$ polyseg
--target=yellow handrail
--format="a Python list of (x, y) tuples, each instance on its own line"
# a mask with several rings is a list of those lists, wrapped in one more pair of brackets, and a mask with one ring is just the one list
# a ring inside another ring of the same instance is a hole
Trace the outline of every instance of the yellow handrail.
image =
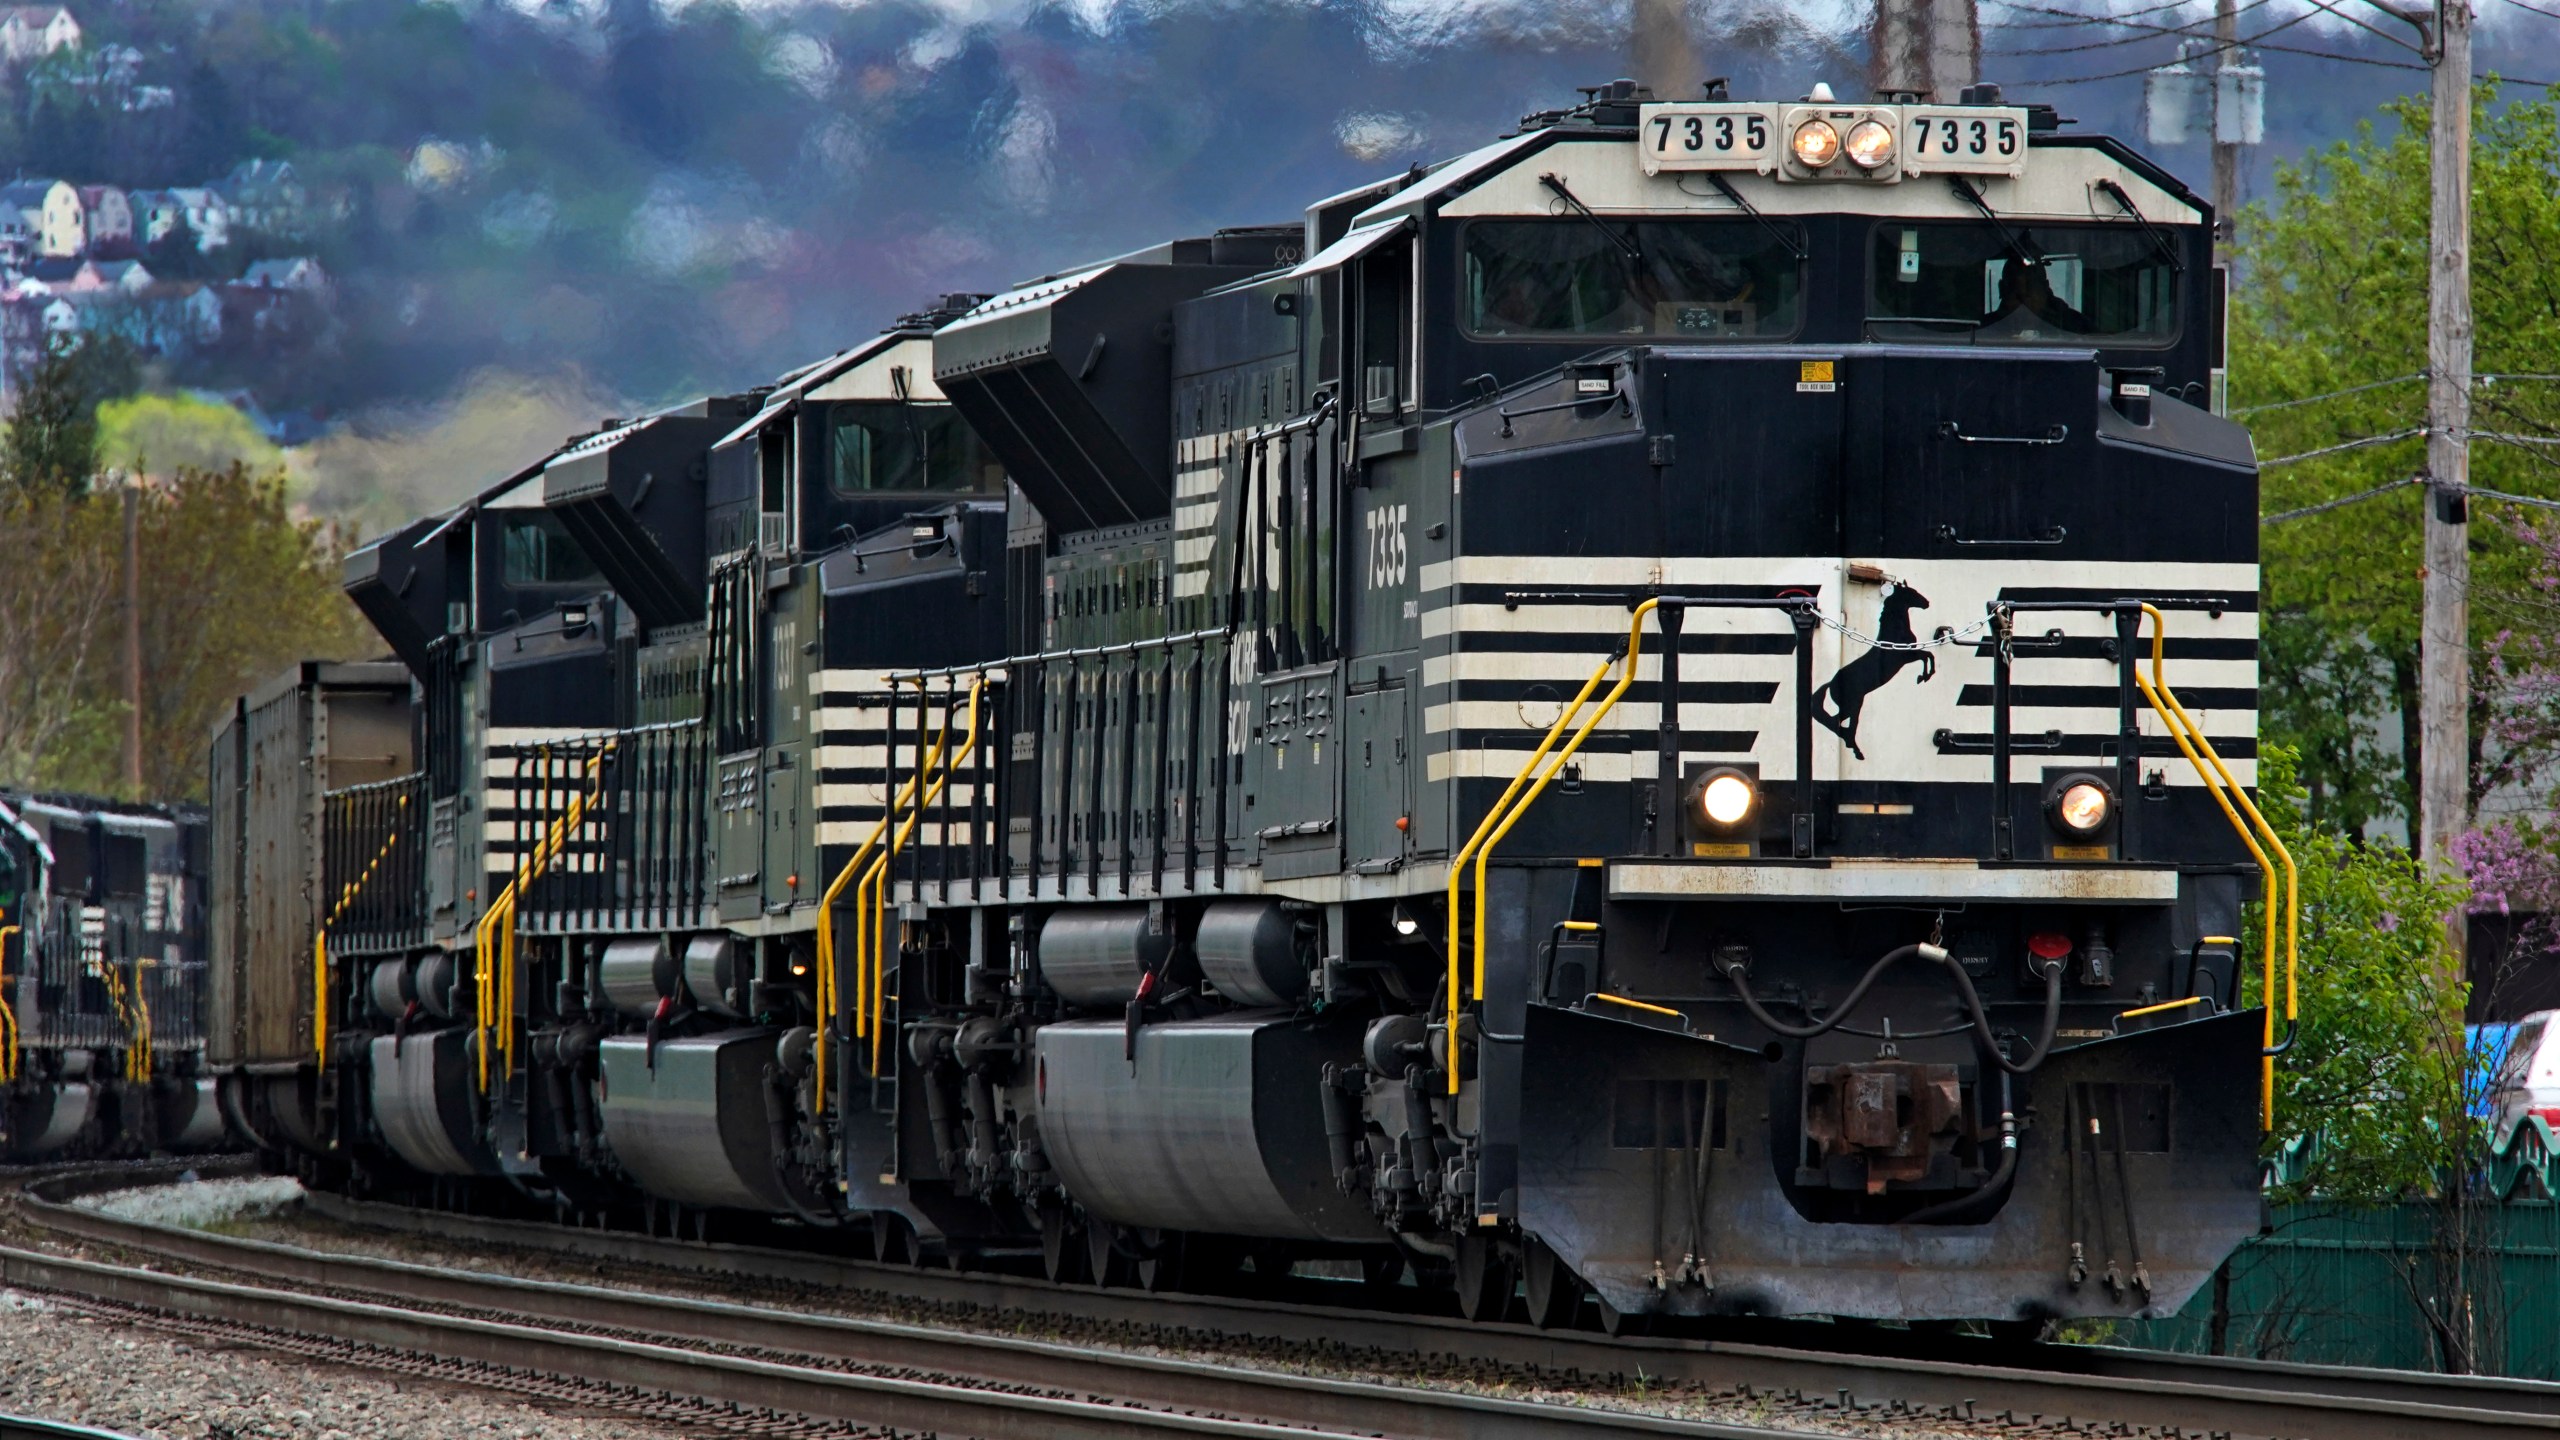
[[(1642, 627), (1647, 617), (1659, 607), (1659, 599), (1646, 599), (1634, 609), (1630, 619), (1628, 640), (1622, 655), (1603, 665), (1541, 744), (1468, 843), (1473, 860), (1475, 889), (1472, 946), (1472, 987), (1475, 998), (1482, 999), (1486, 953), (1487, 878), (1490, 855), (1499, 842), (1612, 711), (1634, 680), (1640, 656)], [(1620, 677), (1564, 747), (1556, 752), (1524, 794), (1519, 785), (1545, 756), (1555, 736), (1608, 670), (1610, 664), (1621, 664)], [(1447, 1020), (1447, 1091), (1454, 1096), (1460, 1088), (1458, 1007), (1453, 923), (1451, 927), (1451, 976)], [(1452, 922), (1455, 917), (1456, 870), (1467, 860), (1464, 853), (1452, 859), (1450, 884)], [(1505, 807), (1515, 793), (1520, 798)]]
[(0, 926), (0, 1083), (11, 1083), (17, 1078), (18, 1058), (18, 1030), (13, 1008), (7, 995), (6, 946), (10, 937), (21, 933), (21, 925)]
[[(871, 952), (868, 998), (871, 1007), (868, 1026), (871, 1072), (878, 1075), (884, 1034), (887, 869), (907, 839), (915, 833), (927, 808), (943, 793), (952, 772), (971, 758), (979, 738), (979, 705), (984, 676), (974, 679), (969, 694), (968, 726), (962, 747), (945, 765), (940, 758), (948, 743), (949, 719), (947, 711), (940, 735), (923, 773), (933, 775), (930, 789), (923, 793), (865, 878), (874, 912), (868, 935)], [(857, 904), (863, 904), (862, 891), (857, 890)]]
[(371, 861), (355, 880), (344, 885), (337, 903), (315, 931), (314, 946), (314, 1002), (313, 1031), (317, 1067), (325, 1072), (327, 1029), (327, 964), (326, 935), (376, 872), (399, 838), (397, 811), (405, 810), (409, 797), (404, 794), (396, 797), (394, 824), (390, 834)]
[(1444, 947), (1447, 953), (1446, 1024), (1452, 1090), (1456, 1086), (1458, 1017), (1462, 1001), (1459, 950), (1459, 881), (1466, 865), (1530, 775), (1620, 658), (1614, 655), (1600, 664), (1570, 704), (1564, 708), (1508, 787), (1488, 811), (1464, 845), (1452, 857), (1447, 871)]
[(585, 764), (591, 787), (586, 793), (575, 796), (489, 906), (475, 927), (475, 956), (478, 1021), (478, 1077), (481, 1090), (487, 1090), (492, 1033), (503, 1060), (501, 1075), (512, 1072), (513, 1052), (514, 915), (523, 890), (533, 878), (547, 868), (585, 818), (601, 789), (601, 765), (616, 743), (610, 740)]
[[(837, 979), (834, 909), (844, 889), (855, 880), (867, 861), (886, 836), (893, 816), (906, 807), (929, 771), (922, 765), (897, 794), (885, 814), (822, 893), (817, 928), (817, 1006), (821, 1021), (821, 1039), (816, 1051), (814, 1077), (819, 1111), (827, 1107), (827, 1056), (831, 1045), (828, 1031), (836, 1019)], [(857, 891), (857, 937), (855, 1014), (858, 1034), (862, 1034), (866, 1013), (868, 912), (859, 907), (861, 892)], [(974, 745), (977, 697), (984, 678), (980, 676), (971, 689), (972, 741)], [(939, 754), (939, 743), (925, 761), (929, 766)]]
[[(880, 849), (863, 868), (855, 883), (855, 906), (857, 923), (855, 969), (857, 984), (855, 1011), (855, 1037), (867, 1037), (878, 1010), (878, 997), (873, 993), (874, 975), (872, 954), (886, 919), (878, 914), (873, 890), (883, 867), (895, 852), (907, 830), (893, 828), (898, 813), (917, 814), (921, 805), (911, 805), (938, 766), (948, 742), (949, 718), (947, 714), (932, 743), (919, 760), (917, 770), (902, 795), (899, 804), (883, 817)], [(877, 1044), (872, 1047), (872, 1063), (876, 1074)], [(924, 686), (919, 680), (919, 704), (924, 702)]]
[[(2151, 673), (2147, 678), (2138, 662), (2133, 671), (2135, 680), (2260, 867), (2272, 879), (2276, 867), (2269, 862), (2269, 848), (2281, 862), (2284, 892), (2282, 905), (2285, 963), (2285, 1018), (2289, 1027), (2298, 1019), (2298, 872), (2291, 854), (2164, 680), (2165, 617), (2147, 602), (2140, 607), (2152, 626)], [(2276, 925), (2271, 914), (2266, 935), (2264, 965), (2265, 1028), (2261, 1070), (2263, 1127), (2273, 1129), (2276, 951)]]

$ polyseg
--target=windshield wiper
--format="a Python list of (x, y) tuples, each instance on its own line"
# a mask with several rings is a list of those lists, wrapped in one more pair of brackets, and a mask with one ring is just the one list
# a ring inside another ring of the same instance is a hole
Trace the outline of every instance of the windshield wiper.
[(1623, 236), (1576, 197), (1560, 176), (1553, 173), (1541, 174), (1540, 183), (1560, 198), (1588, 223), (1601, 231), (1632, 265), (1642, 265), (1643, 257), (1633, 236), (1632, 227)]
[(2025, 233), (2011, 231), (2007, 223), (1961, 175), (1951, 175), (1946, 178), (1954, 192), (1979, 212), (1998, 234), (2004, 247), (2019, 260), (2029, 265), (2042, 266), (2048, 259)]
[(1799, 240), (1751, 204), (1721, 172), (1705, 171), (1706, 177), (1733, 204), (1753, 219), (1788, 251), (1793, 259), (1801, 263), (1808, 258), (1808, 251)]
[(2183, 263), (2169, 239), (2144, 216), (2124, 189), (2112, 179), (2102, 178), (2095, 183), (2097, 188), (2117, 203), (2142, 231), (2174, 273), (2183, 273)]

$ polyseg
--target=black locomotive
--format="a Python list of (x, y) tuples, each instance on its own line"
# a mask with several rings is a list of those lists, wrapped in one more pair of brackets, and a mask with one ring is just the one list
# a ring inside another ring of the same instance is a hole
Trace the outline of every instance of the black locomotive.
[(75, 795), (0, 791), (0, 1163), (43, 1163), (214, 1148), (227, 1138), (204, 1045), (207, 819), (201, 809), (137, 805)]
[(773, 385), (605, 427), (355, 555), (346, 582), (399, 663), (305, 667), (244, 704), (214, 748), (218, 988), (242, 1006), (219, 1055), (230, 1112), (316, 1179), (384, 1193), (509, 1196), (592, 1221), (762, 1215), (892, 1257), (1038, 1249), (1052, 1276), (1172, 1286), (1326, 1260), (1449, 1287), (1470, 1317), (1737, 1313), (2016, 1321), (2171, 1312), (2255, 1226), (2270, 1015), (2242, 1007), (2241, 913), (2275, 856), (2249, 805), (2256, 688), (2256, 467), (2247, 434), (2214, 414), (2222, 325), (2206, 205), (2153, 163), (2000, 96), (1661, 102), (1620, 81), (1481, 150), (1313, 203), (1300, 221), (1184, 239), (932, 310)]

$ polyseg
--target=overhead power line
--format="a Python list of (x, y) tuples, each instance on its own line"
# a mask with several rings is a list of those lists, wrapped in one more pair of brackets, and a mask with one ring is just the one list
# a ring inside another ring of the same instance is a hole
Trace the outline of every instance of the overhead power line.
[(2333, 454), (2362, 449), (2425, 435), (2427, 431), (2424, 426), (2406, 428), (2386, 434), (2356, 439), (2258, 462), (2260, 471), (2271, 469)]

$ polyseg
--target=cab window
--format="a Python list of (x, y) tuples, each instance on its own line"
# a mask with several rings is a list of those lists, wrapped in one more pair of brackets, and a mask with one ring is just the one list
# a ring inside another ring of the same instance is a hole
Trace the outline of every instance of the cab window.
[(2178, 335), (2178, 269), (2163, 232), (2129, 224), (2058, 225), (1978, 221), (1934, 224), (1883, 223), (1872, 238), (1869, 328), (1876, 338), (1980, 343), (2154, 346), (2171, 343)]
[(1602, 217), (1474, 222), (1464, 231), (1462, 308), (1467, 328), (1478, 337), (1621, 336), (1700, 340), (1784, 337), (1794, 334), (1801, 318), (1801, 228), (1784, 221), (1626, 220)]
[(959, 492), (996, 489), (999, 469), (952, 406), (850, 401), (832, 406), (828, 418), (832, 488), (839, 494), (851, 495), (887, 491), (920, 492)]
[(522, 511), (506, 515), (502, 539), (504, 584), (511, 587), (591, 583), (600, 579), (597, 568), (557, 518), (545, 511)]

